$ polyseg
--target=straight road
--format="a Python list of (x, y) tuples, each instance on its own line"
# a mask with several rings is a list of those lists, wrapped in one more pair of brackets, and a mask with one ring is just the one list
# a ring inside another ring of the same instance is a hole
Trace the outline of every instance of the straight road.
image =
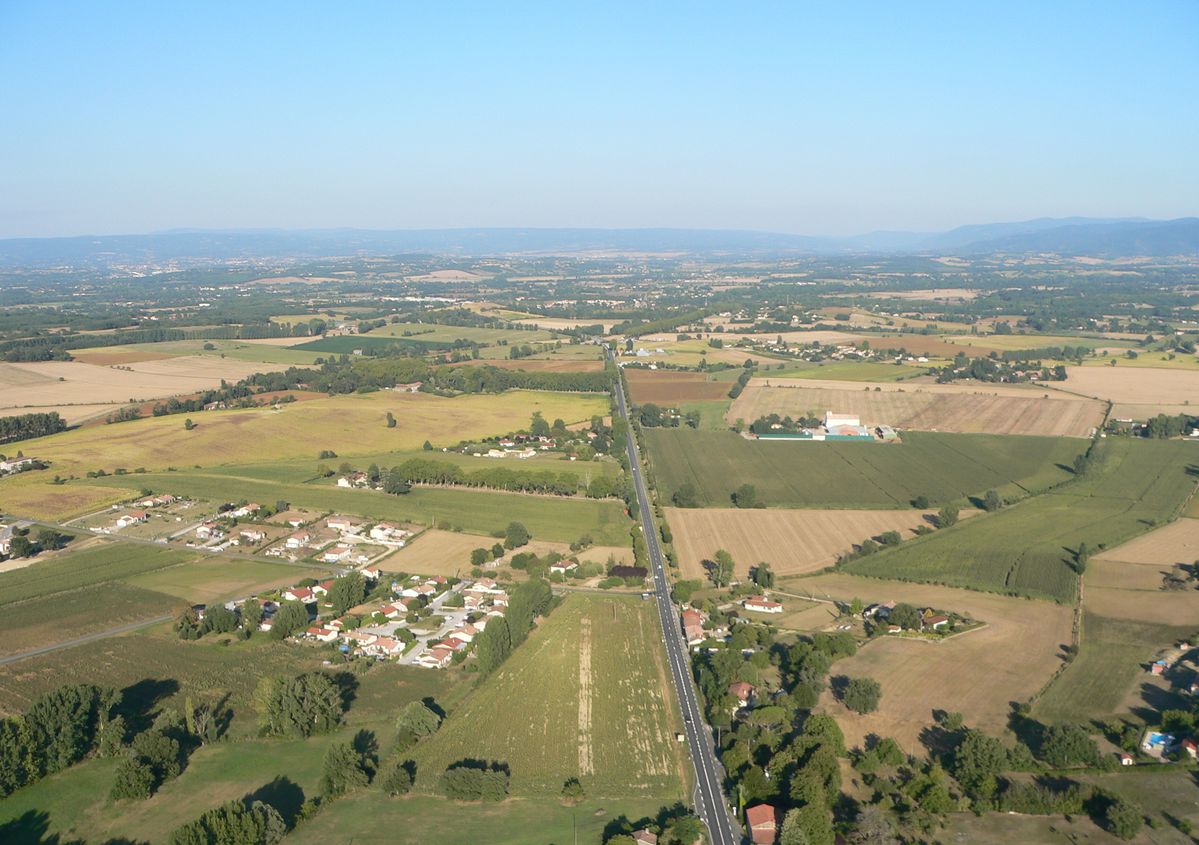
[[(715, 845), (739, 845), (743, 837), (740, 826), (729, 814), (722, 790), (724, 771), (717, 757), (711, 729), (703, 720), (692, 678), (687, 647), (682, 638), (680, 622), (676, 615), (662, 561), (662, 556), (643, 477), (635, 437), (630, 423), (627, 449), (645, 541), (654, 579), (654, 588), (671, 674), (684, 719), (685, 733), (696, 774), (696, 804), (699, 816), (709, 829), (709, 841)], [(629, 420), (622, 383), (617, 382), (616, 393), (619, 416)]]
[(90, 634), (70, 640), (63, 641), (16, 654), (0, 657), (0, 665), (10, 664), (26, 659), (58, 650), (129, 632), (140, 628), (168, 621), (175, 617), (168, 614)]

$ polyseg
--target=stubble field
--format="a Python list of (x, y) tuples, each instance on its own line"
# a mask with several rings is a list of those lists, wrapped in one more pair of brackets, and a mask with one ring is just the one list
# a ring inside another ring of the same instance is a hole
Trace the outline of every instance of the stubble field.
[(639, 369), (625, 369), (624, 373), (628, 384), (631, 400), (637, 404), (651, 403), (672, 407), (684, 402), (722, 399), (727, 396), (730, 385), (726, 383), (710, 381), (705, 373), (658, 371)]

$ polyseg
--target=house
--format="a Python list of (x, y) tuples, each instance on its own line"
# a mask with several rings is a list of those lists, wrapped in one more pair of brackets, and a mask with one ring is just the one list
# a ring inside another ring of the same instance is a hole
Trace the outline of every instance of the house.
[(776, 809), (772, 805), (766, 804), (759, 804), (748, 808), (745, 812), (746, 820), (752, 842), (756, 845), (773, 845), (776, 839), (778, 826)]
[(450, 632), (445, 639), (449, 640), (456, 640), (465, 644), (472, 642), (476, 629), (471, 625), (467, 625)]
[(1182, 748), (1192, 760), (1199, 759), (1199, 744), (1193, 738), (1188, 738), (1182, 741), (1181, 746)]
[(637, 845), (657, 845), (658, 837), (655, 833), (645, 829), (640, 829), (631, 834), (632, 838)]
[(395, 392), (414, 393), (419, 392), (423, 384), (420, 380), (416, 382), (399, 384), (397, 384), (392, 388)]
[(408, 611), (405, 606), (398, 601), (394, 603), (386, 605), (380, 608), (379, 612), (389, 619), (394, 619), (406, 615)]
[(0, 460), (0, 474), (13, 474), (32, 469), (35, 463), (35, 459), (22, 457), (5, 460)]
[(578, 564), (572, 561), (560, 561), (551, 565), (549, 569), (550, 574), (572, 575), (576, 573), (578, 569)]
[(218, 538), (223, 535), (216, 522), (209, 521), (203, 523), (195, 529), (195, 533), (197, 538), (205, 541)]
[(862, 614), (864, 618), (873, 618), (884, 619), (888, 618), (891, 612), (896, 607), (896, 603), (893, 599), (884, 603), (871, 605), (866, 608)]
[(0, 525), (0, 555), (8, 555), (11, 550), (11, 543), (13, 535), (13, 530), (11, 526), (4, 525)]
[(349, 488), (365, 486), (368, 482), (367, 476), (363, 471), (354, 472), (347, 476), (340, 477), (337, 482), (337, 486), (344, 488)]
[(453, 650), (439, 645), (432, 648), (422, 655), (418, 661), (419, 664), (428, 668), (435, 668), (444, 669), (449, 665), (453, 657)]
[(315, 626), (307, 629), (305, 636), (320, 642), (332, 642), (338, 638), (338, 630), (319, 626)]
[(337, 563), (342, 561), (349, 557), (351, 553), (350, 547), (342, 545), (338, 545), (326, 550), (322, 555), (322, 560), (327, 563)]
[(266, 538), (266, 533), (259, 529), (253, 528), (239, 531), (239, 537), (242, 542), (256, 543), (263, 542)]
[(329, 579), (312, 586), (313, 594), (317, 596), (324, 596), (328, 595), (329, 591), (332, 587), (336, 579)]
[(923, 616), (923, 624), (926, 629), (931, 629), (936, 630), (944, 627), (948, 625), (950, 621), (948, 617), (942, 614), (932, 614)]
[(745, 599), (742, 603), (743, 608), (749, 611), (774, 614), (780, 614), (783, 610), (783, 604), (769, 600), (763, 596), (754, 596)]
[(361, 569), (360, 571), (365, 579), (369, 581), (377, 581), (380, 576), (380, 570), (376, 567), (371, 566)]
[(363, 526), (361, 522), (344, 517), (330, 517), (325, 524), (332, 530), (344, 533), (357, 534), (362, 530)]
[(1153, 662), (1150, 666), (1149, 670), (1152, 675), (1163, 675), (1169, 667), (1169, 664), (1164, 660), (1160, 659)]
[(373, 642), (363, 647), (364, 653), (385, 657), (397, 656), (403, 653), (404, 647), (404, 643), (397, 639), (387, 636), (380, 636)]
[(261, 505), (257, 503), (248, 503), (230, 511), (229, 515), (235, 518), (242, 518), (251, 517), (261, 509)]
[(754, 686), (746, 682), (740, 681), (729, 685), (728, 692), (739, 702), (738, 707), (751, 706), (755, 690)]
[(681, 615), (681, 619), (684, 632), (688, 645), (695, 645), (702, 642), (706, 637), (703, 627), (704, 616), (700, 611), (692, 609), (687, 609)]
[(148, 520), (148, 515), (145, 511), (135, 510), (127, 513), (123, 515), (116, 520), (116, 527), (122, 529), (134, 525), (143, 523)]
[(379, 639), (378, 635), (373, 634), (358, 630), (353, 631), (347, 631), (342, 634), (342, 638), (348, 642), (355, 643), (361, 647), (369, 646)]
[(1117, 754), (1121, 766), (1131, 766), (1135, 764), (1135, 760), (1131, 754), (1121, 752)]
[(282, 598), (289, 601), (299, 601), (305, 603), (312, 603), (316, 601), (316, 596), (312, 589), (303, 587), (293, 587), (282, 593)]
[(369, 534), (370, 538), (376, 540), (385, 542), (393, 540), (400, 531), (397, 527), (387, 523), (379, 523), (371, 528)]

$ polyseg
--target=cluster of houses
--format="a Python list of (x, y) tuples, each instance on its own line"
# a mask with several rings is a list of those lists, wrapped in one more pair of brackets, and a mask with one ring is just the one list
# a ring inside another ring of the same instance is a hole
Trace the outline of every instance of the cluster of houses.
[[(904, 629), (899, 625), (886, 623), (897, 604), (893, 599), (886, 602), (868, 605), (862, 612), (863, 619), (875, 620), (879, 625), (884, 625), (887, 633), (901, 633)], [(923, 632), (935, 632), (947, 628), (950, 624), (951, 620), (949, 616), (931, 607), (917, 608), (921, 626), (919, 630)]]
[(15, 474), (34, 469), (42, 465), (36, 458), (22, 457), (0, 460), (0, 475), (6, 475)]
[[(493, 619), (503, 617), (509, 602), (507, 591), (490, 578), (452, 583), (442, 575), (426, 578), (414, 576), (405, 582), (392, 584), (392, 597), (370, 611), (371, 621), (351, 630), (343, 618), (317, 622), (298, 637), (323, 643), (339, 643), (343, 652), (383, 659), (403, 659), (406, 664), (433, 669), (444, 669), (452, 663), (456, 655), (466, 653), (476, 638)], [(332, 585), (331, 581), (309, 587), (292, 588), (282, 594), (283, 599), (316, 606)], [(415, 624), (407, 621), (411, 613), (431, 605), (434, 613)], [(454, 593), (462, 596), (462, 606), (447, 607), (444, 602)], [(361, 571), (370, 578), (378, 578), (378, 571), (368, 567)]]
[(337, 534), (336, 538), (322, 537), (317, 530), (301, 525), (279, 542), (266, 550), (265, 554), (277, 557), (299, 558), (314, 551), (319, 552), (318, 559), (327, 564), (363, 564), (369, 562), (371, 556), (359, 550), (359, 544), (381, 545), (391, 549), (402, 548), (412, 536), (413, 532), (388, 522), (370, 523), (360, 519), (334, 515), (325, 520), (326, 529)]

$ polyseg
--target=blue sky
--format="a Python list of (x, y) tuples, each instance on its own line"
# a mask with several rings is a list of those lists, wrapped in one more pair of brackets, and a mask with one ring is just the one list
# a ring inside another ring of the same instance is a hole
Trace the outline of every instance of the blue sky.
[(846, 234), (882, 228), (932, 230), (968, 223), (1068, 215), (1176, 217), (1199, 213), (1199, 2), (907, 3), (285, 3), (253, 2), (55, 3), (6, 0), (0, 12), (0, 237), (139, 232), (172, 228), (553, 226), (746, 228), (817, 234)]

